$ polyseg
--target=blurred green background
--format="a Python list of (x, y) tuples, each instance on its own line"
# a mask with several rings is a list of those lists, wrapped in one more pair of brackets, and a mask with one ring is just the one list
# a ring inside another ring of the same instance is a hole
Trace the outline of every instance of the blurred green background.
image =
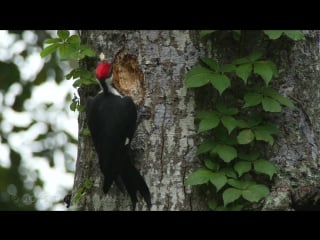
[(66, 81), (64, 76), (70, 69), (69, 62), (61, 62), (55, 54), (43, 59), (39, 56), (43, 45), (43, 41), (48, 38), (55, 37), (57, 31), (33, 30), (24, 30), (14, 31), (0, 30), (0, 37), (0, 210), (67, 210), (63, 201), (64, 196), (70, 192), (72, 187), (77, 147), (77, 113), (71, 111), (69, 107), (71, 99), (76, 92), (71, 81)]

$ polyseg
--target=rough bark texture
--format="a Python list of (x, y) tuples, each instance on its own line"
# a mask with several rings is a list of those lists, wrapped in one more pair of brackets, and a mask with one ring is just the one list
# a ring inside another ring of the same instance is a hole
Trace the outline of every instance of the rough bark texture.
[[(151, 210), (198, 210), (207, 208), (204, 200), (196, 193), (191, 194), (190, 188), (185, 187), (184, 182), (186, 177), (199, 162), (195, 158), (196, 145), (193, 138), (195, 133), (194, 118), (195, 103), (192, 92), (188, 92), (184, 86), (184, 76), (188, 68), (192, 67), (197, 61), (199, 56), (205, 54), (201, 51), (197, 32), (193, 31), (83, 31), (82, 36), (99, 54), (103, 52), (107, 60), (112, 60), (115, 55), (121, 48), (125, 47), (128, 53), (137, 56), (139, 67), (144, 75), (146, 90), (146, 95), (143, 105), (149, 109), (150, 115), (149, 119), (143, 118), (139, 125), (131, 147), (136, 151), (136, 166), (144, 177), (150, 189), (153, 205)], [(86, 179), (92, 180), (93, 185), (80, 200), (77, 205), (79, 209), (88, 210), (131, 210), (131, 204), (127, 195), (120, 192), (114, 184), (107, 196), (102, 191), (102, 176), (98, 167), (98, 161), (92, 145), (90, 137), (85, 137), (79, 134), (79, 142), (78, 155), (73, 196), (82, 187)], [(84, 113), (80, 113), (79, 120), (79, 133), (86, 126)], [(91, 90), (79, 91), (84, 104), (90, 91)], [(137, 210), (146, 210), (145, 204), (141, 201), (137, 206)], [(97, 62), (86, 62), (88, 69), (93, 69)]]
[[(207, 53), (214, 56), (222, 63), (228, 61), (236, 55), (242, 56), (256, 47), (264, 51), (266, 55), (276, 62), (281, 75), (273, 81), (273, 86), (292, 99), (296, 106), (294, 110), (285, 109), (280, 115), (273, 117), (280, 127), (280, 132), (273, 147), (266, 150), (266, 155), (279, 166), (280, 171), (274, 180), (270, 195), (259, 205), (258, 209), (271, 210), (315, 209), (320, 197), (318, 186), (320, 178), (319, 166), (320, 162), (319, 151), (320, 118), (319, 50), (319, 31), (304, 31), (308, 41), (294, 42), (285, 38), (272, 44), (254, 31), (245, 33), (247, 37), (239, 50), (235, 47), (234, 42), (223, 37), (209, 39), (204, 46), (200, 43), (197, 31), (84, 31), (82, 36), (98, 53), (103, 52), (109, 61), (123, 47), (138, 58), (139, 66), (145, 76), (146, 96), (143, 105), (150, 109), (150, 118), (142, 120), (138, 127), (133, 143), (133, 148), (137, 152), (136, 165), (146, 180), (152, 195), (153, 210), (208, 210), (206, 200), (198, 188), (184, 187), (185, 179), (201, 162), (194, 156), (199, 140), (195, 135), (194, 114), (196, 110), (194, 91), (187, 91), (184, 85), (184, 76), (187, 70), (198, 62), (198, 56), (203, 56)], [(130, 210), (130, 203), (128, 196), (120, 193), (114, 185), (108, 195), (102, 193), (102, 176), (98, 167), (98, 162), (90, 138), (79, 134), (78, 156), (73, 195), (82, 187), (86, 179), (90, 179), (94, 184), (77, 203), (78, 209), (91, 210)], [(80, 93), (84, 104), (89, 93), (93, 95), (96, 89), (86, 89)], [(79, 133), (86, 126), (84, 113), (79, 115)], [(88, 69), (94, 69), (97, 61), (85, 62)], [(137, 207), (138, 210), (146, 210), (145, 205), (141, 200)], [(201, 97), (196, 97), (197, 104), (201, 104)], [(200, 95), (205, 95), (205, 90)]]

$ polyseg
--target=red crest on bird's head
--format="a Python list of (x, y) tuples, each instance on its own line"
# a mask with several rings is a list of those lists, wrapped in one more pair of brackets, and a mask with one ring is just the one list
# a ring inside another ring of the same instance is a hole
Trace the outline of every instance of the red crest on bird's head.
[(104, 62), (100, 62), (96, 68), (96, 78), (101, 81), (106, 79), (107, 78), (111, 76), (112, 72), (112, 64), (106, 61), (102, 61)]

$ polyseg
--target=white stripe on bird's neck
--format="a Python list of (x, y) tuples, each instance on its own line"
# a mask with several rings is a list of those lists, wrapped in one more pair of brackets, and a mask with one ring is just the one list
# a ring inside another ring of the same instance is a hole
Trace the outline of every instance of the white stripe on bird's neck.
[(113, 76), (112, 74), (110, 77), (105, 79), (105, 82), (108, 88), (109, 92), (113, 94), (114, 95), (116, 95), (122, 97), (124, 96), (120, 94), (117, 90), (117, 89), (114, 88), (112, 84)]

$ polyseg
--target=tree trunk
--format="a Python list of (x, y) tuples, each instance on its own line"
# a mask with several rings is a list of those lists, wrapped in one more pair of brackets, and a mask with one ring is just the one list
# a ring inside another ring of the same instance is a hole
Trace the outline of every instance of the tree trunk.
[[(194, 122), (196, 108), (194, 90), (187, 91), (184, 85), (184, 76), (188, 69), (198, 62), (198, 56), (213, 55), (222, 62), (229, 61), (231, 56), (235, 56), (234, 42), (215, 38), (207, 40), (206, 44), (201, 44), (197, 31), (83, 31), (81, 38), (95, 49), (99, 55), (102, 51), (108, 60), (113, 59), (117, 52), (124, 47), (128, 53), (137, 57), (139, 68), (143, 71), (146, 90), (143, 105), (150, 110), (150, 117), (142, 119), (138, 126), (132, 145), (136, 153), (136, 166), (147, 182), (152, 196), (152, 210), (208, 210), (207, 200), (199, 187), (190, 188), (184, 185), (185, 178), (196, 168), (202, 164), (194, 155), (199, 143)], [(294, 110), (285, 109), (275, 120), (280, 125), (280, 132), (273, 147), (266, 150), (266, 155), (277, 164), (280, 170), (274, 181), (271, 193), (258, 209), (272, 210), (310, 209), (310, 202), (318, 201), (320, 195), (317, 186), (320, 176), (318, 169), (320, 163), (319, 150), (320, 110), (319, 57), (319, 31), (304, 31), (308, 40), (294, 43), (286, 38), (274, 43), (267, 41), (248, 42), (241, 48), (250, 52), (255, 46), (265, 51), (265, 55), (274, 60), (281, 71), (280, 77), (274, 80), (273, 85), (282, 93), (292, 99), (296, 106)], [(106, 196), (102, 191), (102, 175), (98, 166), (97, 156), (94, 150), (90, 136), (84, 136), (80, 133), (86, 127), (85, 114), (79, 113), (79, 140), (78, 155), (73, 193), (73, 199), (82, 192), (83, 196), (74, 204), (80, 210), (131, 210), (131, 204), (127, 194), (122, 194), (114, 185)], [(96, 95), (97, 88), (85, 88), (79, 90), (81, 99), (84, 106), (88, 95)], [(87, 61), (83, 65), (93, 70), (98, 61), (91, 62)], [(146, 204), (141, 200), (137, 206), (137, 210), (146, 210)], [(86, 180), (94, 184), (86, 188)], [(247, 32), (247, 37), (255, 32)], [(249, 39), (256, 40), (252, 35)]]
[[(197, 31), (83, 31), (81, 35), (82, 40), (94, 48), (98, 54), (103, 52), (107, 60), (112, 60), (119, 50), (125, 48), (127, 53), (133, 55), (137, 58), (139, 68), (143, 71), (146, 90), (143, 106), (149, 108), (150, 116), (142, 119), (139, 124), (131, 146), (136, 153), (135, 165), (145, 179), (150, 190), (153, 204), (151, 210), (194, 210), (207, 209), (206, 203), (199, 193), (191, 193), (191, 189), (184, 184), (185, 179), (199, 163), (195, 158), (196, 144), (193, 137), (195, 133), (194, 116), (195, 105), (193, 94), (184, 87), (184, 75), (198, 60), (199, 55), (203, 55)], [(87, 210), (131, 210), (131, 204), (127, 194), (121, 193), (114, 184), (107, 195), (102, 192), (102, 183), (103, 177), (98, 166), (98, 160), (89, 135), (84, 137), (81, 133), (86, 126), (84, 113), (79, 114), (79, 144), (73, 196), (81, 192), (85, 192), (77, 203), (78, 209)], [(85, 104), (88, 95), (97, 94), (91, 89), (87, 88), (79, 90), (82, 104)], [(146, 206), (142, 199), (137, 205), (137, 210), (145, 210)], [(94, 69), (97, 62), (84, 62), (88, 69)], [(93, 183), (92, 187), (84, 188), (87, 179)]]

